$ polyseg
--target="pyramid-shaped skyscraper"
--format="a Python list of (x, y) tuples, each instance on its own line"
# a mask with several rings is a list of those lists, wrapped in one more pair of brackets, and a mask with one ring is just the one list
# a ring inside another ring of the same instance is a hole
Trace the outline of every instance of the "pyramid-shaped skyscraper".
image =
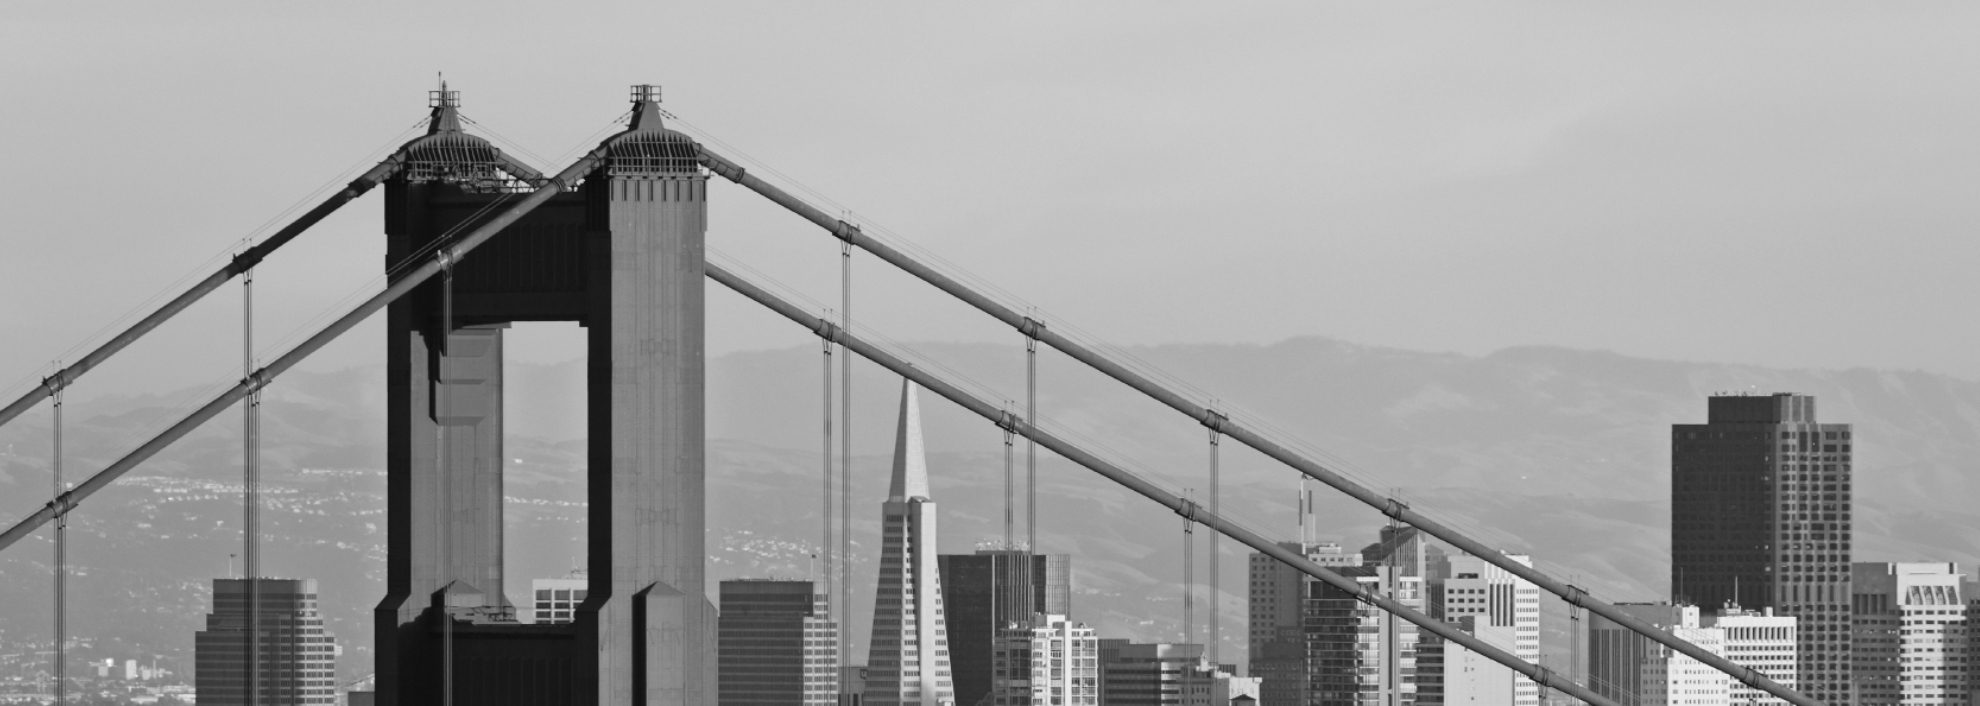
[(865, 695), (868, 704), (885, 705), (946, 706), (955, 703), (950, 667), (937, 552), (936, 504), (930, 497), (917, 391), (912, 382), (904, 382), (890, 490), (883, 507), (883, 531)]

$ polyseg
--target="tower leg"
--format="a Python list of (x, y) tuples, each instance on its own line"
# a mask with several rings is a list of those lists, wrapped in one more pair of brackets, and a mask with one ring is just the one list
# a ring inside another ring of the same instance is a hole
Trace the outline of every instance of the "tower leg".
[(388, 476), (389, 532), (388, 596), (376, 608), (378, 689), (380, 704), (414, 704), (441, 692), (439, 664), (429, 664), (441, 650), (421, 616), (429, 612), (433, 593), (453, 581), (473, 587), (497, 605), (509, 604), (503, 596), (502, 363), (502, 326), (477, 326), (454, 329), (442, 352), (436, 330), (430, 333), (413, 328), (411, 308), (394, 308), (390, 330)]

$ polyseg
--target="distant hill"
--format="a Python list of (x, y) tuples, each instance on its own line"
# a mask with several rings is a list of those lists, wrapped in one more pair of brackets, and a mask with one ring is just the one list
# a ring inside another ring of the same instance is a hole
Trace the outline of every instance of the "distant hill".
[[(1816, 394), (1822, 420), (1857, 425), (1857, 558), (1974, 561), (1980, 450), (1980, 383), (1920, 372), (1790, 370), (1639, 359), (1597, 352), (1526, 346), (1480, 356), (1409, 351), (1304, 337), (1270, 345), (1163, 345), (1123, 350), (1226, 401), (1239, 421), (1278, 428), (1327, 462), (1508, 550), (1532, 552), (1544, 567), (1615, 600), (1661, 599), (1667, 582), (1669, 424), (1703, 422), (1706, 396), (1721, 390)], [(238, 417), (231, 413), (176, 445), (74, 514), (77, 609), (71, 628), (104, 656), (165, 655), (189, 670), (191, 636), (206, 609), (208, 578), (227, 572), (227, 555), (238, 550)], [(341, 671), (354, 675), (369, 670), (370, 608), (383, 593), (383, 366), (326, 373), (293, 372), (270, 388), (264, 457), (270, 491), (268, 573), (318, 577), (329, 626), (347, 648)], [(820, 370), (815, 346), (713, 357), (709, 385), (711, 578), (809, 574), (819, 519)], [(1075, 553), (1077, 617), (1112, 635), (1171, 640), (1179, 638), (1182, 520), (1042, 451), (1040, 522), (1046, 551)], [(529, 578), (563, 574), (582, 538), (582, 365), (513, 365), (509, 372), (510, 595), (519, 598)], [(1176, 488), (1205, 486), (1206, 442), (1201, 426), (1049, 351), (1041, 353), (1041, 420)], [(1002, 534), (1003, 447), (1000, 430), (929, 396), (925, 421), (945, 552), (961, 552)], [(68, 444), (71, 479), (102, 467), (169, 420), (189, 392), (74, 403)], [(898, 393), (898, 379), (863, 361), (855, 368), (856, 539), (873, 546)], [(1292, 537), (1294, 473), (1234, 444), (1226, 444), (1224, 503), (1238, 521), (1280, 536)], [(37, 537), (0, 556), (0, 652), (47, 640), (48, 543)], [(0, 430), (0, 518), (10, 522), (46, 502), (48, 434), (44, 414)], [(1015, 345), (917, 344), (949, 374), (981, 382), (994, 398), (1022, 401), (1023, 351)], [(1321, 532), (1354, 548), (1370, 541), (1382, 518), (1317, 486)], [(1245, 553), (1227, 541), (1222, 602), (1226, 660), (1242, 660)], [(1566, 620), (1549, 618), (1549, 652), (1564, 659)], [(874, 567), (864, 562), (855, 577), (870, 583)], [(863, 606), (854, 620), (862, 634), (869, 619)]]

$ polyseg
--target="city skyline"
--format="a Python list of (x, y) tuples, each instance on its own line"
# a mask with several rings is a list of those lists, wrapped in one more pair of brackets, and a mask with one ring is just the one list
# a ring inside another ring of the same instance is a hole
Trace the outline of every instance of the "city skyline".
[[(377, 185), (385, 200), (385, 239), (372, 216), (378, 197), (259, 265), (228, 240), (297, 175), (361, 151), (330, 125), (368, 125), (393, 81), (260, 85), (259, 101), (219, 97), (208, 83), (322, 60), (328, 41), (210, 68), (228, 41), (155, 52), (119, 91), (74, 90), (74, 80), (103, 74), (158, 36), (196, 37), (214, 26), (260, 27), (232, 45), (249, 47), (355, 16), (338, 12), (134, 13), (80, 37), (73, 11), (33, 7), (9, 25), (23, 42), (66, 38), (64, 66), (2, 69), (30, 140), (0, 144), (32, 176), (0, 185), (14, 229), (0, 325), (26, 343), (0, 351), (0, 516), (25, 519), (0, 544), (0, 589), (46, 597), (52, 563), (55, 648), (102, 670), (164, 641), (184, 674), (193, 662), (178, 636), (188, 634), (189, 569), (205, 574), (244, 522), (251, 575), (323, 576), (325, 622), (370, 665), (383, 703), (417, 702), (432, 690), (477, 689), (472, 698), (702, 699), (714, 693), (717, 581), (747, 573), (796, 575), (836, 496), (849, 560), (830, 601), (847, 662), (882, 644), (913, 645), (918, 656), (873, 654), (864, 689), (915, 680), (923, 700), (943, 701), (943, 593), (936, 558), (1003, 519), (1010, 548), (1019, 435), (1046, 447), (1025, 547), (1080, 560), (1095, 634), (1194, 636), (1207, 616), (1209, 653), (1258, 660), (1238, 632), (1232, 563), (1177, 587), (1199, 550), (1190, 522), (1222, 526), (1256, 550), (1285, 555), (1297, 504), (1300, 554), (1396, 517), (1544, 588), (1537, 629), (1451, 628), (1420, 560), (1414, 576), (1380, 543), (1340, 570), (1442, 621), (1422, 629), (1510, 644), (1579, 676), (1587, 586), (1603, 597), (1743, 606), (1794, 618), (1799, 688), (1835, 703), (1864, 689), (1857, 634), (1875, 636), (1871, 560), (1944, 564), (1947, 576), (1977, 556), (1980, 371), (1967, 355), (1971, 332), (1917, 322), (1950, 319), (1979, 291), (1966, 119), (1980, 111), (1948, 67), (1976, 51), (1950, 19), (1980, 16), (1684, 9), (1762, 35), (1701, 31), (1638, 11), (938, 11), (808, 17), (819, 28), (861, 19), (907, 52), (875, 42), (788, 76), (796, 89), (737, 80), (743, 73), (682, 62), (683, 78), (632, 86), (630, 120), (570, 118), (593, 105), (570, 95), (503, 96), (545, 75), (527, 70), (470, 90), (434, 76), (431, 119), (289, 232)], [(217, 247), (221, 293), (71, 390), (79, 355), (146, 286)], [(1414, 693), (1418, 640), (1395, 618), (1325, 609), (1381, 630), (1383, 653), (1339, 647), (1374, 670), (1392, 704)], [(902, 387), (891, 492), (875, 518), (876, 384)], [(22, 601), (0, 610), (14, 685), (33, 673), (44, 616)], [(587, 556), (588, 586), (531, 622), (532, 580)], [(174, 163), (192, 175), (115, 193), (78, 165)], [(1286, 465), (1348, 491), (1316, 514)], [(1665, 691), (1705, 683), (1675, 656), (1642, 683)], [(817, 340), (826, 339), (823, 498), (818, 488)], [(560, 176), (531, 143), (599, 146)], [(979, 49), (972, 64), (895, 61), (913, 48)], [(737, 34), (766, 66), (791, 28)], [(915, 389), (946, 399), (929, 416), (946, 447), (926, 445)], [(1187, 187), (1159, 176), (1194, 163), (1220, 175)], [(1668, 625), (1730, 654), (1733, 632)], [(936, 496), (963, 530), (947, 547), (937, 538)], [(1770, 319), (1721, 304), (1792, 300)], [(642, 58), (714, 46), (699, 32)], [(687, 21), (738, 22), (727, 10), (695, 9)], [(551, 659), (547, 672), (507, 668), (506, 658)], [(801, 130), (765, 116), (817, 112)], [(1668, 363), (1665, 358), (1749, 361), (1745, 366)]]

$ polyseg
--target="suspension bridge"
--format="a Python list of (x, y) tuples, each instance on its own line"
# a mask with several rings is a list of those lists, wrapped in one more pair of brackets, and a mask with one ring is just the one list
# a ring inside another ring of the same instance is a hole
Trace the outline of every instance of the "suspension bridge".
[[(1282, 546), (1280, 539), (1243, 526), (1218, 503), (1214, 450), (1228, 438), (1407, 526), (1482, 559), (1556, 597), (1791, 703), (1815, 706), (1815, 701), (1656, 627), (1316, 460), (1292, 443), (1039, 318), (749, 171), (743, 163), (667, 125), (657, 86), (634, 86), (627, 127), (553, 174), (526, 165), (463, 128), (457, 93), (443, 87), (431, 95), (427, 133), (406, 143), (341, 189), (0, 409), (1, 426), (46, 401), (54, 416), (53, 484), (46, 505), (0, 532), (0, 552), (52, 523), (55, 551), (50, 596), (55, 626), (57, 698), (63, 699), (69, 582), (66, 523), (91, 497), (192, 431), (238, 406), (242, 411), (244, 576), (259, 576), (258, 426), (260, 393), (303, 360), (383, 310), (388, 327), (387, 587), (374, 615), (379, 704), (713, 704), (715, 691), (714, 608), (706, 601), (703, 419), (704, 283), (710, 280), (818, 335), (827, 356), (822, 509), (826, 583), (836, 606), (850, 605), (850, 496), (850, 438), (833, 454), (831, 381), (834, 351), (843, 376), (857, 354), (996, 426), (1010, 439), (1022, 437), (1180, 516), (1507, 667), (1542, 686), (1591, 704), (1614, 705), (1585, 683), (1522, 659)], [(388, 284), (264, 365), (253, 363), (251, 294), (243, 316), (243, 368), (240, 380), (103, 468), (74, 470), (64, 465), (61, 412), (65, 390), (113, 356), (237, 277), (250, 294), (255, 267), (339, 208), (383, 185)], [(502, 595), (501, 330), (522, 321), (575, 321), (587, 327), (588, 595), (569, 625), (518, 624)], [(1023, 414), (909, 358), (852, 326), (852, 264), (855, 254), (873, 257), (1008, 326), (1025, 342), (1030, 362)], [(1059, 429), (1037, 423), (1036, 354), (1043, 344), (1203, 425), (1210, 443), (1213, 479), (1204, 502), (1174, 492)], [(837, 313), (814, 310), (747, 274), (747, 267), (710, 257), (704, 242), (709, 181), (727, 181), (808, 221), (841, 244), (844, 298)], [(1036, 512), (1025, 518), (1025, 545), (1035, 546)], [(1015, 543), (1017, 519), (1006, 514), (1006, 540)]]

